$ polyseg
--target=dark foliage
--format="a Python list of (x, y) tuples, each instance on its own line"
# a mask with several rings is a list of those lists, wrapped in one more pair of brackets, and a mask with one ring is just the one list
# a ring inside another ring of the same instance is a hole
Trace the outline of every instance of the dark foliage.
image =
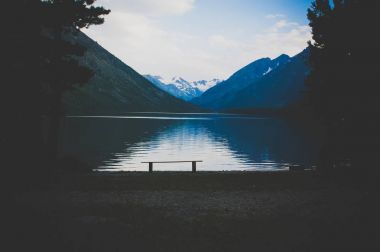
[[(84, 54), (85, 48), (79, 45), (68, 42), (65, 38), (66, 34), (75, 34), (81, 28), (88, 27), (93, 24), (101, 24), (105, 20), (101, 17), (111, 12), (101, 7), (93, 7), (94, 0), (50, 0), (46, 1), (36, 0), (9, 1), (2, 2), (2, 7), (6, 12), (2, 21), (4, 29), (5, 52), (2, 56), (2, 69), (4, 73), (3, 80), (8, 80), (2, 83), (0, 99), (1, 103), (0, 107), (1, 113), (5, 120), (1, 127), (1, 152), (6, 157), (1, 161), (6, 163), (7, 170), (11, 170), (17, 173), (22, 173), (28, 170), (32, 173), (45, 172), (33, 166), (45, 167), (44, 161), (55, 159), (57, 148), (57, 140), (59, 128), (59, 118), (61, 114), (61, 99), (63, 92), (71, 88), (76, 84), (84, 84), (92, 77), (92, 70), (79, 64), (77, 59)], [(45, 120), (47, 129), (47, 136), (43, 136), (43, 126)]]
[(380, 5), (380, 1), (364, 0), (335, 0), (332, 5), (329, 0), (315, 0), (308, 12), (308, 16), (313, 35), (313, 42), (310, 42), (311, 52), (310, 62), (312, 69), (307, 81), (309, 88), (311, 105), (315, 113), (326, 127), (326, 143), (321, 155), (322, 167), (330, 168), (339, 166), (342, 161), (349, 160), (353, 167), (360, 168), (362, 174), (366, 168), (372, 173), (375, 163), (375, 151), (378, 144), (375, 139), (378, 134), (378, 110), (379, 106), (378, 91), (378, 70), (380, 66), (379, 57), (379, 33), (377, 15)]

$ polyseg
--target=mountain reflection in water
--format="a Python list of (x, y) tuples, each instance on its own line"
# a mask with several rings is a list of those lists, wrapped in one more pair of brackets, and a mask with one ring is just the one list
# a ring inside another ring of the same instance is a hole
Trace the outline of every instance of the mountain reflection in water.
[[(67, 117), (64, 121), (61, 150), (62, 156), (74, 156), (97, 167), (101, 170), (124, 171), (147, 171), (147, 165), (140, 162), (151, 161), (201, 160), (205, 161), (197, 164), (197, 170), (202, 171), (266, 170), (275, 170), (288, 169), (289, 164), (300, 164), (310, 166), (315, 163), (320, 144), (317, 130), (298, 122), (277, 118), (264, 118), (249, 116), (242, 116), (223, 114), (162, 114), (133, 113), (123, 116)], [(187, 163), (180, 163), (176, 164), (154, 164), (154, 170), (166, 170), (170, 171), (191, 170), (191, 165)]]

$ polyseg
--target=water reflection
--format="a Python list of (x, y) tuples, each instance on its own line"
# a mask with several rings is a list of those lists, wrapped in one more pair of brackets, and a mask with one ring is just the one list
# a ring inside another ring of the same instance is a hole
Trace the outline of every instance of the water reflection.
[[(99, 169), (133, 171), (147, 171), (147, 164), (140, 163), (146, 161), (203, 160), (203, 163), (199, 163), (197, 169), (201, 171), (246, 170), (264, 170), (287, 169), (289, 164), (300, 164), (311, 165), (316, 158), (316, 154), (319, 147), (316, 131), (311, 130), (303, 125), (276, 118), (260, 118), (240, 116), (224, 115), (175, 114), (171, 115), (138, 115), (134, 114), (121, 117), (75, 117), (66, 119), (65, 124), (62, 145), (62, 155), (78, 156), (83, 159), (96, 165)], [(177, 164), (154, 164), (154, 170), (191, 170), (191, 165), (187, 163)]]

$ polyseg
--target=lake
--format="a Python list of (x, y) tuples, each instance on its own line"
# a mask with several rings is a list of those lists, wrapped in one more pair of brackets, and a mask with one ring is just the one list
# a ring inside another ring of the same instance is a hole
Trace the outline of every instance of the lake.
[[(285, 170), (292, 164), (298, 164), (310, 167), (315, 164), (320, 146), (320, 139), (318, 130), (299, 122), (273, 117), (261, 117), (225, 114), (183, 114), (161, 113), (129, 113), (122, 116), (94, 116), (66, 117), (63, 122), (60, 147), (61, 156), (77, 157), (103, 171), (148, 171), (148, 165), (140, 162), (155, 161), (204, 160), (196, 165), (198, 171), (245, 171), (258, 170), (262, 171)], [(191, 163), (178, 163), (174, 164), (154, 164), (154, 170), (167, 171), (191, 171)]]

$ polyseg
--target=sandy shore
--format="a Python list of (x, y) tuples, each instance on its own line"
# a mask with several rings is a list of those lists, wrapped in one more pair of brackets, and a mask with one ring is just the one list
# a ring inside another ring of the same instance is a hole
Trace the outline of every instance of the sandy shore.
[(26, 245), (52, 251), (338, 251), (349, 250), (372, 251), (380, 246), (376, 241), (379, 234), (378, 215), (375, 198), (377, 194), (363, 187), (355, 186), (351, 183), (338, 183), (320, 178), (311, 172), (273, 172), (269, 173), (245, 172), (212, 173), (158, 172), (152, 174), (131, 172), (84, 175), (65, 175), (58, 178), (50, 190), (18, 193), (14, 195), (12, 212), (9, 219), (9, 233), (18, 239), (15, 248)]

